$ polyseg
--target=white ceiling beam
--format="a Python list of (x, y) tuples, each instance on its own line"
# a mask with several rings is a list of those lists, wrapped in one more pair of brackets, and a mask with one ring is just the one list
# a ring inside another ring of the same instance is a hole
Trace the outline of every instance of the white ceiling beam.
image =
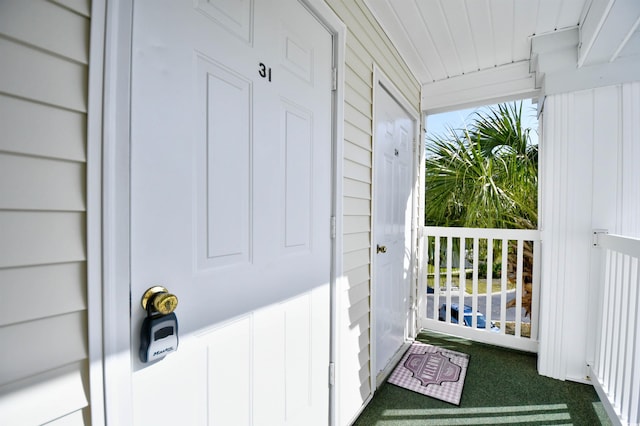
[(545, 95), (578, 91), (598, 87), (602, 87), (629, 82), (638, 81), (640, 74), (640, 59), (632, 57), (630, 58), (621, 58), (617, 61), (598, 64), (577, 68), (561, 70), (546, 74), (544, 78), (543, 91)]
[(541, 88), (542, 94), (547, 95), (575, 91), (639, 80), (640, 72), (640, 56), (621, 57), (613, 62), (606, 61), (578, 67), (578, 47), (579, 41), (578, 28), (532, 37), (532, 62), (536, 77), (536, 86)]
[(534, 74), (530, 72), (529, 61), (521, 61), (515, 63), (454, 77), (448, 79), (422, 85), (422, 108), (425, 113), (430, 114), (482, 105), (497, 103), (515, 99), (538, 96), (539, 91), (535, 86)]
[(593, 0), (581, 26), (580, 37), (580, 43), (578, 49), (578, 66), (580, 67), (615, 61), (640, 24), (640, 0)]

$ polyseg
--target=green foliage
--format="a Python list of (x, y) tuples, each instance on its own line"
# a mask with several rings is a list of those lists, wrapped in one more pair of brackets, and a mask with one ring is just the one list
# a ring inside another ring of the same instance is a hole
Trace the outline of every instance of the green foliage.
[(427, 142), (425, 223), (429, 225), (466, 227), (535, 229), (537, 225), (538, 146), (531, 142), (530, 133), (532, 129), (522, 127), (522, 103), (499, 104), (489, 111), (477, 112), (465, 130), (449, 128), (447, 134), (431, 136)]

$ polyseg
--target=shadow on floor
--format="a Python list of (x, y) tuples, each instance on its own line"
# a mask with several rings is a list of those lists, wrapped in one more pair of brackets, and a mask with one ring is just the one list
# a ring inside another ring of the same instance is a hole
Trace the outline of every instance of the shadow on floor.
[(505, 424), (512, 425), (568, 425), (585, 426), (610, 424), (594, 388), (588, 385), (552, 379), (538, 375), (536, 367), (537, 355), (501, 348), (432, 332), (422, 332), (416, 340), (471, 355), (460, 406), (453, 405), (386, 383), (379, 388), (372, 400), (354, 424), (359, 426), (436, 425), (440, 426), (453, 425)]

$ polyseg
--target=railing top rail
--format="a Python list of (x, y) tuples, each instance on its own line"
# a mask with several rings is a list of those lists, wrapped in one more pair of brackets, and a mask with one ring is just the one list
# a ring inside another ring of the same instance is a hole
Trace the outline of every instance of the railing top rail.
[(527, 240), (536, 241), (540, 240), (540, 230), (519, 229), (478, 228), (450, 227), (423, 226), (423, 235), (427, 236), (444, 237), (467, 238), (485, 238), (498, 239)]
[(633, 237), (613, 234), (599, 234), (597, 242), (599, 247), (612, 250), (640, 258), (640, 238)]

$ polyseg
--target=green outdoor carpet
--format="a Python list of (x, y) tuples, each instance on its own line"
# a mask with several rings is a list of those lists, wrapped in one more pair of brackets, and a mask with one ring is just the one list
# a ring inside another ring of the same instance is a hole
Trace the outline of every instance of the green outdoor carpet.
[(361, 426), (432, 425), (442, 426), (451, 425), (567, 425), (586, 426), (610, 424), (595, 391), (592, 386), (566, 381), (561, 381), (538, 375), (536, 369), (537, 355), (492, 346), (432, 332), (419, 334), (417, 341), (468, 354), (470, 359), (461, 401), (457, 406), (419, 394), (388, 383), (383, 384), (367, 407), (354, 424)]

